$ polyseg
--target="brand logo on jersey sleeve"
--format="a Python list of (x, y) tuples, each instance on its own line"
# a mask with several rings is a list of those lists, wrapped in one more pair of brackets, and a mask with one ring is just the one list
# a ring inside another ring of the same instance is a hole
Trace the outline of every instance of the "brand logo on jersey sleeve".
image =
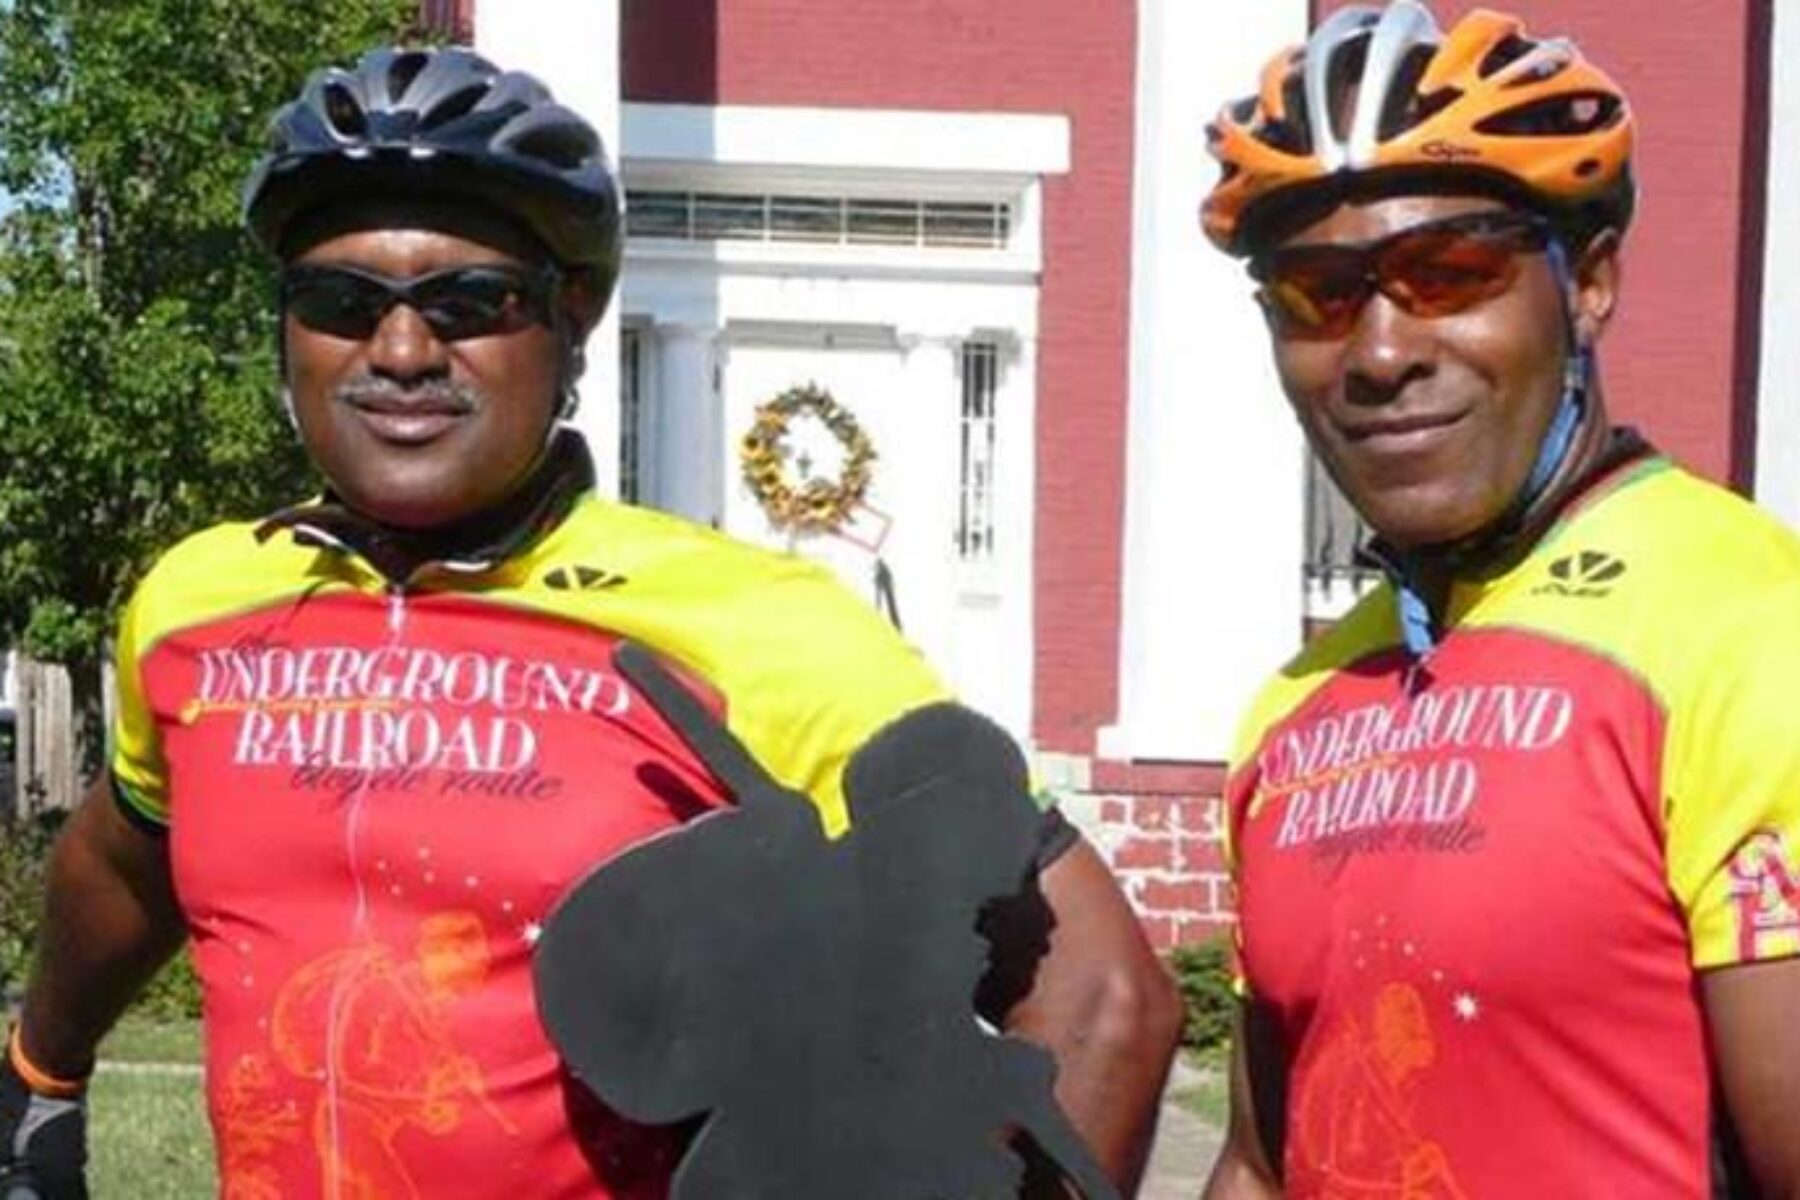
[(599, 568), (585, 565), (574, 565), (556, 568), (546, 573), (543, 579), (544, 584), (553, 590), (566, 591), (598, 591), (619, 587), (627, 582), (626, 576)]
[(1549, 567), (1550, 581), (1533, 590), (1535, 595), (1552, 595), (1573, 598), (1600, 598), (1611, 594), (1613, 585), (1627, 573), (1627, 565), (1623, 560), (1603, 551), (1583, 550), (1557, 559)]

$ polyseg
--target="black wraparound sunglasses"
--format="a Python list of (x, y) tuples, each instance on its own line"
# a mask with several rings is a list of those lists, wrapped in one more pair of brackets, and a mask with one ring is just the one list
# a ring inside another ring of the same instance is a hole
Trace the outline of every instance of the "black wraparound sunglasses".
[(343, 265), (299, 264), (285, 268), (279, 279), (282, 309), (308, 329), (339, 338), (362, 340), (370, 338), (393, 307), (404, 304), (417, 312), (439, 340), (450, 341), (513, 332), (533, 323), (548, 325), (560, 277), (554, 266), (530, 270), (493, 263), (446, 268), (403, 280)]

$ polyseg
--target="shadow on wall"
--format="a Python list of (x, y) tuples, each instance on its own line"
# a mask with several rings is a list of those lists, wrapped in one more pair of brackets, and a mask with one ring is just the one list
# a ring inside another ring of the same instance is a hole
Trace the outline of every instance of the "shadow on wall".
[(626, 101), (704, 104), (717, 104), (719, 96), (718, 62), (719, 0), (622, 0), (620, 42), (624, 50), (622, 68), (622, 96)]

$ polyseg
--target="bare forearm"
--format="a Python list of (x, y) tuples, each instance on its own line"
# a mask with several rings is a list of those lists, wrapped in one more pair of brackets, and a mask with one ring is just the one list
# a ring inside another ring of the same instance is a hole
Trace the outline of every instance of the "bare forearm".
[(1162, 1092), (1179, 1037), (1182, 1009), (1173, 982), (1145, 943), (1133, 917), (1104, 866), (1090, 848), (1080, 844), (1047, 872), (1042, 886), (1056, 921), (1049, 953), (1041, 963), (1031, 993), (1008, 1014), (1007, 1028), (1050, 1049), (1057, 1060), (1056, 1099), (1104, 1169), (1125, 1196), (1135, 1192), (1151, 1147)]
[(1793, 1099), (1800, 1094), (1800, 1047), (1792, 1036), (1793, 1014), (1800, 999), (1800, 958), (1738, 965), (1709, 971), (1701, 975), (1701, 995), (1718, 1066), (1720, 1092), (1760, 1195), (1783, 1200), (1800, 1200), (1800, 1124)]
[(1100, 984), (1086, 1014), (1056, 1029), (1033, 1029), (1029, 1024), (1015, 1027), (1016, 1031), (1049, 1047), (1059, 1061), (1055, 1092), (1058, 1103), (1106, 1171), (1128, 1196), (1141, 1178), (1152, 1143), (1160, 1100), (1175, 1041), (1150, 981), (1117, 978)]
[(1227, 1150), (1216, 1163), (1202, 1195), (1202, 1200), (1279, 1200), (1282, 1195), (1280, 1188), (1266, 1177), (1259, 1168), (1245, 1161)]
[(1240, 1009), (1232, 1041), (1230, 1076), (1230, 1115), (1225, 1142), (1202, 1194), (1202, 1200), (1279, 1200), (1284, 1192), (1270, 1163), (1280, 1158), (1278, 1137), (1273, 1145), (1266, 1144), (1261, 1113), (1279, 1123), (1285, 1114), (1285, 1069), (1272, 1043), (1269, 1023), (1260, 1019), (1256, 1006), (1247, 1003)]
[(96, 1045), (136, 994), (182, 943), (184, 930), (169, 878), (166, 844), (135, 829), (120, 816), (104, 782), (91, 790), (60, 836), (51, 855), (36, 964), (24, 1000), (21, 1036), (26, 1054), (45, 1071), (72, 1079), (90, 1070)]

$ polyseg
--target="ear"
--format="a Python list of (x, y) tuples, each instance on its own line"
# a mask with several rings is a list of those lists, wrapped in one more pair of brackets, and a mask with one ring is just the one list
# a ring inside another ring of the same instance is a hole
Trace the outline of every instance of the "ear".
[(1604, 332), (1616, 307), (1622, 273), (1619, 255), (1622, 239), (1616, 229), (1606, 228), (1593, 237), (1581, 252), (1574, 270), (1574, 312), (1576, 331), (1583, 344), (1593, 345)]

